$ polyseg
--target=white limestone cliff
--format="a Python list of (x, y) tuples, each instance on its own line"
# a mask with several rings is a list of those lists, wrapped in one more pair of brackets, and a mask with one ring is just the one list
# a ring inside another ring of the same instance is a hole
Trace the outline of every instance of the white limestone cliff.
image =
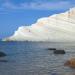
[(4, 41), (44, 41), (59, 42), (70, 42), (75, 41), (75, 8), (73, 8), (63, 13), (57, 14), (55, 14), (51, 16), (38, 19), (36, 23), (35, 23), (30, 26), (23, 26), (19, 27), (17, 31), (15, 31), (15, 33), (11, 36), (7, 38), (1, 39)]

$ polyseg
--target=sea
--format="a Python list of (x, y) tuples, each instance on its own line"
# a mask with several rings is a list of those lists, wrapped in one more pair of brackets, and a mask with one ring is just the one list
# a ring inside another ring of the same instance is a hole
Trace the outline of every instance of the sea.
[[(64, 63), (68, 60), (75, 57), (75, 43), (73, 42), (67, 43), (67, 42), (65, 43), (61, 42), (63, 43), (59, 42), (4, 42), (0, 41), (0, 51), (5, 53), (8, 55), (4, 57), (0, 57), (0, 75), (75, 75), (75, 69), (73, 68), (67, 67), (69, 66), (64, 66)], [(51, 50), (48, 50), (48, 48), (54, 48), (66, 50), (64, 51), (67, 53), (63, 54), (53, 54), (55, 53)]]

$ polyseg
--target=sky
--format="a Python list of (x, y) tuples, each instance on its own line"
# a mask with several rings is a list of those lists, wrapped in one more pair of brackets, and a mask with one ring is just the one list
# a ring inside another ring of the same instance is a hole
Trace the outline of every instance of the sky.
[(46, 17), (51, 15), (54, 14), (64, 12), (68, 10), (70, 8), (74, 7), (75, 5), (75, 0), (0, 0), (0, 39), (3, 38), (10, 36), (18, 29), (18, 27), (22, 26), (26, 25), (24, 26), (30, 25), (36, 22), (37, 20), (38, 19), (42, 17)]

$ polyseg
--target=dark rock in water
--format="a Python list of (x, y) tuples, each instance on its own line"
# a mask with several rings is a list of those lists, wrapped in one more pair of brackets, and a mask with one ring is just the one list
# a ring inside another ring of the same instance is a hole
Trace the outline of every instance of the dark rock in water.
[(56, 50), (56, 48), (49, 48), (46, 50)]
[(0, 52), (0, 57), (3, 57), (7, 55), (3, 52)]
[(54, 54), (65, 54), (65, 51), (63, 50), (56, 50), (55, 49)]

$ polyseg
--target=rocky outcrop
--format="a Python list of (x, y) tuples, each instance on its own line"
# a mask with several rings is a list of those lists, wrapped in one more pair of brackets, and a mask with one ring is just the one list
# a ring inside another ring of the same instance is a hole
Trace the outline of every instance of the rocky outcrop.
[(30, 41), (46, 41), (50, 42), (48, 41), (53, 42), (75, 42), (75, 8), (71, 8), (71, 9), (63, 13), (55, 14), (51, 16), (38, 19), (36, 23), (35, 23), (30, 26), (23, 26), (19, 27), (17, 31), (15, 31), (15, 33), (11, 36), (7, 38), (1, 40), (6, 41), (27, 41), (25, 40)]

